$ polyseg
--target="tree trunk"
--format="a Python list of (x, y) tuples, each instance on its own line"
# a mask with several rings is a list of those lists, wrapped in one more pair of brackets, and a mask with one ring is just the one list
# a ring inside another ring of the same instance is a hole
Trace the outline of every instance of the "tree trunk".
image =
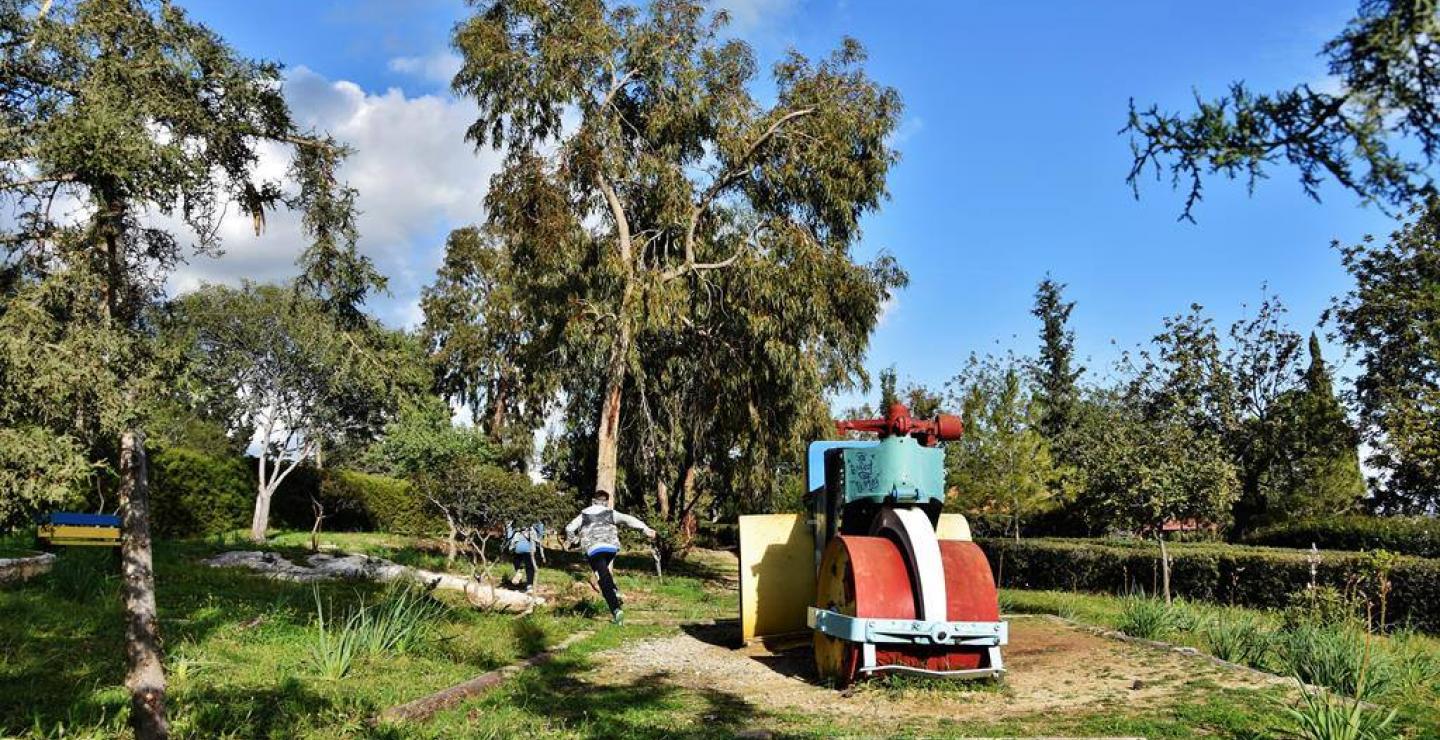
[(263, 543), (266, 539), (266, 533), (268, 529), (268, 518), (273, 491), (267, 491), (262, 488), (257, 493), (250, 534), (250, 539), (257, 543)]
[(1162, 587), (1165, 600), (1167, 605), (1172, 604), (1172, 599), (1170, 577), (1170, 561), (1162, 527), (1158, 538), (1162, 559)]
[(160, 651), (149, 521), (147, 464), (142, 433), (130, 430), (122, 435), (120, 462), (120, 500), (123, 513), (122, 562), (122, 594), (125, 619), (125, 647), (128, 669), (125, 685), (131, 694), (131, 723), (139, 740), (167, 738), (169, 733), (165, 702), (166, 682)]
[(630, 341), (630, 323), (622, 316), (619, 320), (619, 333), (612, 348), (607, 368), (606, 383), (597, 435), (597, 456), (595, 489), (607, 491), (614, 496), (617, 473), (618, 436), (621, 417), (621, 396), (626, 374), (626, 362)]
[(658, 480), (656, 486), (657, 507), (659, 518), (664, 521), (669, 521), (671, 509), (671, 504), (668, 484), (663, 480)]
[(453, 564), (458, 551), (457, 540), (459, 531), (454, 519), (447, 511), (445, 515), (448, 528), (447, 542), (446, 561), (447, 567)]

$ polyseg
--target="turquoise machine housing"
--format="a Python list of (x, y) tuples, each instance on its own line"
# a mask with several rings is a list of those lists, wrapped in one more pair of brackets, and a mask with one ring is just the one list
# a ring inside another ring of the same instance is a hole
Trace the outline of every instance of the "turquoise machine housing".
[(809, 444), (807, 458), (808, 512), (815, 543), (815, 568), (819, 566), (824, 547), (837, 534), (866, 534), (874, 515), (882, 506), (899, 504), (924, 509), (933, 526), (937, 521), (945, 499), (944, 449), (937, 447), (925, 446), (912, 436), (893, 435), (874, 441), (820, 441)]

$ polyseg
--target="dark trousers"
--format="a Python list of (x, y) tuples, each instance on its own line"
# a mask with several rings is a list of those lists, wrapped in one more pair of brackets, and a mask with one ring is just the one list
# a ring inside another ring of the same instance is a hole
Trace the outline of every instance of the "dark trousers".
[(598, 579), (602, 595), (612, 613), (621, 608), (621, 602), (617, 594), (615, 585), (611, 571), (611, 566), (616, 554), (612, 552), (598, 552), (588, 556), (588, 562), (596, 574)]
[(529, 589), (533, 586), (536, 574), (536, 568), (533, 553), (512, 553), (512, 562), (516, 571), (519, 572), (523, 569), (525, 573), (525, 588)]

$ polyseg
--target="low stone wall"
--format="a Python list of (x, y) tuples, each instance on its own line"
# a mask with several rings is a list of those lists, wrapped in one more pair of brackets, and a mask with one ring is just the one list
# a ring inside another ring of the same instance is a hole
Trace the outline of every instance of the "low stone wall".
[(50, 571), (55, 560), (55, 554), (38, 552), (27, 556), (11, 558), (0, 558), (0, 584), (17, 583), (46, 573)]

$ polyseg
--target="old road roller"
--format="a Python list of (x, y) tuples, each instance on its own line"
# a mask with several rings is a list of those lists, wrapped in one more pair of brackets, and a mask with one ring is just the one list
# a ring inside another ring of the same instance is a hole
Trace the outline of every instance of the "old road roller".
[(821, 680), (840, 686), (887, 671), (953, 678), (999, 678), (1005, 672), (1000, 650), (1008, 638), (1007, 624), (999, 619), (997, 591), (987, 559), (971, 538), (965, 517), (941, 512), (945, 496), (942, 442), (959, 439), (963, 430), (959, 418), (942, 414), (931, 420), (914, 419), (904, 404), (894, 404), (881, 419), (837, 421), (838, 431), (875, 433), (879, 440), (818, 441), (808, 445), (806, 513), (740, 516), (741, 624), (744, 641), (782, 641), (812, 630), (816, 669)]

